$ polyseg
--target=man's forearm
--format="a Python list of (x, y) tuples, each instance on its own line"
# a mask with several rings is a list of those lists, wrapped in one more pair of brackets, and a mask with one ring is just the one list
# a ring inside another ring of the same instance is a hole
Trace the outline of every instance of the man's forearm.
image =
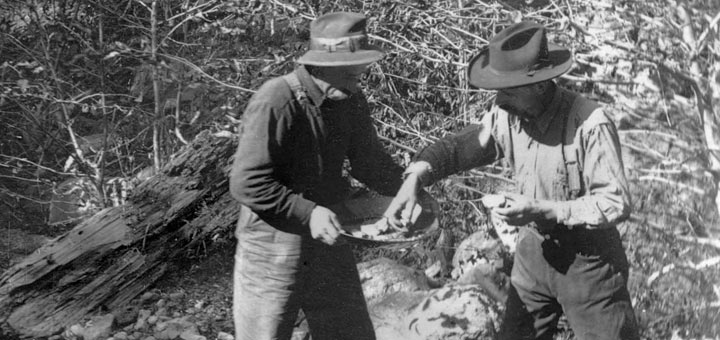
[(425, 161), (415, 161), (410, 164), (406, 169), (403, 174), (403, 178), (407, 181), (410, 176), (416, 177), (420, 186), (427, 186), (433, 183), (433, 170), (432, 166), (429, 162)]

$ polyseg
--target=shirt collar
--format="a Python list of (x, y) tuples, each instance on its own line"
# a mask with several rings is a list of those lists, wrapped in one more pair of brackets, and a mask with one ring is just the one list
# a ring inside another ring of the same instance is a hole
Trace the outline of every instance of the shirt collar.
[(555, 91), (553, 91), (553, 99), (547, 107), (536, 119), (532, 120), (532, 124), (537, 130), (543, 134), (546, 133), (554, 117), (559, 113), (564, 92), (565, 91), (555, 84)]
[(299, 79), (301, 84), (306, 90), (308, 96), (314, 105), (318, 107), (322, 105), (323, 101), (325, 100), (325, 96), (312, 78), (312, 77), (305, 67), (304, 65), (299, 65), (295, 71)]

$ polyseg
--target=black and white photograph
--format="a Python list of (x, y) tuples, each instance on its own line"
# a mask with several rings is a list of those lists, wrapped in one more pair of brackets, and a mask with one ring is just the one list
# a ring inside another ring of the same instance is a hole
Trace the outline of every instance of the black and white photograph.
[(0, 340), (720, 340), (720, 0), (337, 0), (0, 0), (0, 277)]

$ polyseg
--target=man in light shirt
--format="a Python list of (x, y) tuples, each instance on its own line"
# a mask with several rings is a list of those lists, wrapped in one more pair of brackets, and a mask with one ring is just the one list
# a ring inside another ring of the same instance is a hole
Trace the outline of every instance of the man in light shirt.
[(557, 86), (553, 79), (568, 71), (573, 61), (569, 50), (547, 42), (545, 28), (537, 23), (521, 22), (510, 26), (496, 35), (485, 49), (470, 62), (469, 81), (473, 87), (498, 91), (492, 110), (483, 115), (479, 124), (473, 125), (456, 134), (442, 139), (418, 153), (405, 172), (405, 180), (386, 214), (391, 224), (402, 225), (402, 219), (415, 204), (419, 189), (454, 173), (489, 164), (501, 159), (508, 161), (514, 171), (519, 193), (506, 195), (504, 204), (492, 210), (493, 218), (521, 227), (511, 277), (511, 286), (499, 339), (551, 339), (560, 317), (564, 312), (577, 339), (638, 339), (636, 322), (627, 287), (628, 264), (616, 226), (630, 215), (630, 200), (616, 127), (597, 103)]

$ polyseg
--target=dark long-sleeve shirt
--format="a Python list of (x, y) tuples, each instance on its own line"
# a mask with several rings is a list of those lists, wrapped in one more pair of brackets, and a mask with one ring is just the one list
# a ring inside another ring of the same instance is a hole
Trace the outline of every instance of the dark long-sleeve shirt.
[(351, 176), (382, 194), (394, 195), (400, 187), (402, 170), (385, 151), (373, 126), (367, 101), (361, 93), (354, 94), (346, 100), (334, 101), (325, 98), (304, 67), (300, 66), (295, 72), (307, 95), (310, 104), (319, 108), (321, 124), (325, 127), (319, 131), (305, 111), (300, 101), (296, 100), (287, 82), (281, 78), (272, 79), (265, 83), (251, 99), (243, 115), (242, 130), (230, 178), (230, 193), (242, 204), (248, 207), (267, 223), (277, 228), (292, 232), (305, 232), (312, 210), (317, 204), (325, 206), (338, 203), (346, 196), (349, 185), (342, 174), (344, 160), (349, 160)]
[[(444, 139), (430, 146), (417, 155), (416, 160), (429, 162), (433, 170), (427, 182), (431, 182), (457, 172), (489, 164), (502, 158), (506, 159), (513, 167), (519, 193), (533, 198), (556, 201), (560, 211), (557, 221), (546, 221), (570, 226), (583, 225), (590, 228), (607, 227), (612, 226), (628, 217), (630, 210), (629, 191), (623, 168), (619, 140), (615, 126), (597, 104), (572, 92), (557, 87), (548, 109), (534, 121), (526, 122), (495, 106), (483, 116), (479, 124), (470, 126), (459, 133)], [(576, 183), (577, 192), (574, 198), (571, 192), (572, 182)]]

